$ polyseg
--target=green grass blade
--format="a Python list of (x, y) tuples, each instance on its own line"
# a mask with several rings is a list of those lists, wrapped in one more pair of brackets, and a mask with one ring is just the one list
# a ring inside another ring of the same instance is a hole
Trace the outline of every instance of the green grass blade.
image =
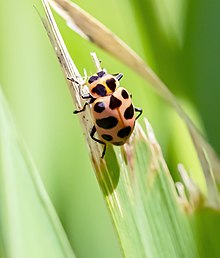
[(0, 202), (0, 212), (1, 210), (0, 220), (1, 236), (3, 244), (3, 249), (6, 257), (27, 258), (35, 258), (44, 257), (50, 258), (61, 257), (70, 258), (75, 257), (59, 220), (47, 194), (35, 167), (17, 134), (15, 129), (5, 100), (1, 90), (0, 93), (0, 144), (1, 149), (0, 153), (1, 157), (0, 162), (1, 167), (0, 174), (1, 181)]
[[(184, 182), (174, 183), (163, 157), (160, 147), (149, 124), (146, 120), (146, 132), (137, 124), (136, 135), (122, 150), (122, 155), (118, 154), (114, 162), (117, 166), (111, 163), (111, 167), (107, 160), (107, 168), (100, 170), (101, 180), (102, 184), (100, 184), (118, 233), (125, 257), (155, 257), (153, 258), (173, 257), (177, 258), (182, 257), (192, 258), (199, 257), (218, 257), (219, 250), (219, 246), (216, 240), (220, 226), (220, 215), (218, 211), (206, 207), (206, 197), (202, 195), (195, 183), (189, 178), (181, 165), (179, 169)], [(119, 175), (116, 183), (111, 171), (111, 170), (118, 171)], [(114, 160), (112, 156), (110, 160)]]

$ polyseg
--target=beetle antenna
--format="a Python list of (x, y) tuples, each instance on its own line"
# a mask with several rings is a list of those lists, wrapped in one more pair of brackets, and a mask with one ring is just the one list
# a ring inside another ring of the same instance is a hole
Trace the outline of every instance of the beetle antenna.
[(123, 76), (123, 75), (124, 74), (120, 73), (116, 75), (116, 78), (119, 82)]

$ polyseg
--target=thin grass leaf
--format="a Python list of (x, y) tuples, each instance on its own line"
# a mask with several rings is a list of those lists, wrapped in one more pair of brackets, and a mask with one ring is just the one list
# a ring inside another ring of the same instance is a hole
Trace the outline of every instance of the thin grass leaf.
[[(83, 76), (81, 76), (76, 66), (71, 58), (69, 53), (65, 45), (61, 35), (54, 19), (47, 1), (42, 1), (44, 9), (46, 14), (46, 18), (41, 15), (41, 19), (47, 32), (49, 38), (54, 49), (60, 64), (68, 85), (73, 101), (78, 109), (81, 109), (83, 105), (81, 97), (79, 90), (79, 85), (83, 85)], [(92, 158), (95, 164), (99, 164), (101, 150), (99, 145), (95, 142), (89, 137), (88, 132), (92, 126), (92, 120), (90, 112), (87, 110), (85, 110), (84, 114), (79, 114), (80, 119), (83, 126), (83, 129), (85, 133), (87, 142), (91, 151)], [(68, 78), (74, 79), (72, 81), (68, 80)], [(85, 89), (86, 91), (86, 86)]]
[(31, 159), (17, 134), (13, 124), (9, 110), (1, 90), (0, 91), (0, 151), (1, 158), (0, 163), (1, 167), (0, 172), (1, 183), (0, 200), (0, 233), (5, 257), (18, 258), (36, 258), (42, 257), (52, 258), (59, 257), (71, 258), (75, 257), (67, 238), (56, 213), (47, 194), (37, 171)]
[[(122, 147), (120, 152), (118, 148), (108, 147), (105, 159), (100, 159), (101, 151), (95, 142), (91, 142), (87, 130), (91, 128), (92, 124), (89, 112), (86, 112), (81, 118), (97, 177), (115, 226), (123, 252), (126, 257), (147, 257), (158, 258), (167, 257), (174, 258), (185, 257), (189, 258), (202, 257), (218, 257), (219, 251), (219, 246), (216, 239), (220, 226), (219, 213), (212, 208), (207, 209), (204, 205), (211, 205), (207, 200), (207, 196), (203, 196), (196, 184), (188, 176), (183, 166), (179, 164), (180, 173), (183, 179), (183, 182), (174, 183), (163, 157), (160, 147), (155, 137), (149, 122), (145, 120), (146, 129), (142, 129), (137, 122), (135, 132), (127, 144)], [(47, 19), (42, 18), (49, 37), (62, 67), (65, 77), (70, 76), (79, 81), (77, 77), (78, 71), (73, 69), (74, 65), (64, 44), (49, 7), (46, 1), (43, 1)], [(73, 96), (73, 100), (77, 100), (76, 105), (82, 107), (79, 91), (80, 85), (74, 82), (69, 82), (70, 90), (77, 95)], [(99, 68), (99, 61), (95, 54), (93, 54), (97, 70)]]
[(169, 103), (184, 121), (188, 129), (196, 150), (207, 182), (208, 196), (209, 200), (212, 205), (219, 206), (218, 198), (219, 199), (218, 193), (214, 191), (216, 183), (215, 181), (220, 182), (219, 169), (220, 171), (220, 162), (214, 151), (207, 141), (203, 137), (194, 124), (179, 104), (176, 98), (166, 86), (147, 64), (130, 48), (125, 43), (102, 24), (75, 4), (67, 0), (48, 0), (54, 8), (66, 21), (69, 26), (82, 36), (111, 54), (138, 73), (145, 79), (146, 79), (159, 95)]
[[(66, 79), (74, 102), (77, 108), (81, 109), (83, 105), (82, 99), (79, 91), (80, 87), (83, 83), (82, 78), (77, 69), (71, 58), (56, 24), (47, 1), (43, 1), (43, 5), (45, 9), (46, 15), (46, 19), (42, 17), (42, 21), (49, 37), (58, 59), (60, 63)], [(84, 114), (79, 114), (80, 118), (89, 148), (94, 167), (96, 168), (96, 175), (99, 182), (103, 187), (104, 192), (107, 194), (112, 193), (114, 188), (117, 184), (117, 180), (112, 180), (112, 175), (115, 178), (119, 178), (119, 173), (116, 172), (121, 169), (117, 161), (116, 162), (116, 157), (111, 146), (110, 145), (106, 154), (107, 159), (106, 163), (103, 159), (100, 159), (102, 151), (101, 145), (92, 140), (88, 133), (91, 129), (93, 125), (92, 119), (89, 110), (85, 110)], [(91, 53), (94, 57), (94, 61), (98, 70), (100, 64), (95, 54)], [(73, 78), (73, 81), (68, 80), (67, 78)]]

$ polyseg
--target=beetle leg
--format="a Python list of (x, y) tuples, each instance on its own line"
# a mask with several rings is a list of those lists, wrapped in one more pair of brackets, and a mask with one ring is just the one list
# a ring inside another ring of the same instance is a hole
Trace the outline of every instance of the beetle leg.
[(72, 112), (75, 114), (77, 114), (81, 112), (85, 111), (87, 105), (91, 104), (90, 103), (88, 100), (87, 103), (86, 101), (82, 109), (80, 110), (76, 110)]
[(73, 78), (71, 78), (67, 77), (67, 81), (68, 80), (82, 86), (86, 85), (86, 83), (87, 79), (84, 79), (82, 84), (78, 82), (78, 81)]
[(83, 100), (84, 99), (92, 99), (92, 97), (90, 93), (85, 93), (87, 94), (80, 94)]
[(141, 108), (136, 108), (135, 106), (134, 110), (135, 108), (135, 112), (139, 112), (138, 117), (137, 115), (136, 120), (140, 117), (143, 111)]
[[(82, 98), (83, 99), (87, 99), (92, 98), (92, 97), (90, 93), (82, 94), (81, 89), (79, 91), (80, 95)], [(80, 85), (78, 81), (77, 81), (73, 78), (66, 78), (69, 80), (78, 84), (79, 85)], [(83, 83), (82, 86), (86, 84), (87, 83)]]
[(76, 110), (72, 112), (75, 114), (77, 114), (81, 112), (85, 111), (87, 105), (91, 104), (95, 101), (95, 97), (94, 99), (89, 93), (81, 96), (84, 100), (85, 99), (89, 98), (89, 100), (85, 102), (85, 103), (82, 109), (80, 110)]
[(73, 78), (71, 78), (67, 77), (67, 81), (68, 80), (75, 83), (79, 85), (80, 83), (78, 81)]
[[(80, 85), (86, 85), (88, 75), (87, 77), (87, 74), (86, 69), (82, 70), (84, 71), (84, 77), (79, 76), (81, 77), (76, 76), (79, 78), (82, 78), (83, 79), (83, 83)], [(80, 84), (78, 81), (73, 78), (71, 78), (67, 77), (67, 80), (69, 80), (78, 84)]]
[(96, 131), (96, 129), (94, 125), (90, 133), (91, 138), (95, 141), (99, 143), (104, 145), (104, 147), (101, 158), (103, 158), (105, 154), (106, 150), (106, 143), (105, 143), (98, 139), (94, 137), (94, 135)]

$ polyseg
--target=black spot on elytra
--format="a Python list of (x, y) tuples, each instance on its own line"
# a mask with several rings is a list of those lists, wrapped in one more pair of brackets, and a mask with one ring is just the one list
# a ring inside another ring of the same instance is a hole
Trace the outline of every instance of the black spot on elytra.
[(125, 119), (129, 119), (133, 118), (134, 114), (134, 109), (132, 104), (125, 110), (124, 115), (124, 117)]
[(96, 124), (101, 128), (106, 129), (110, 129), (114, 127), (118, 124), (118, 120), (114, 117), (112, 116), (110, 116), (105, 118), (99, 119), (96, 120)]
[(103, 71), (99, 71), (101, 72), (97, 72), (97, 74), (99, 78), (103, 77), (106, 73)]
[(126, 90), (123, 89), (121, 93), (121, 94), (124, 99), (128, 99), (129, 97), (129, 96)]
[(104, 111), (105, 110), (105, 106), (104, 102), (97, 102), (94, 106), (94, 111), (98, 113), (100, 113)]
[(97, 84), (97, 86), (96, 86), (92, 89), (92, 93), (95, 93), (102, 97), (105, 96), (106, 96), (107, 92), (105, 87), (101, 84)]
[(102, 138), (107, 141), (110, 141), (114, 138), (112, 136), (107, 134), (105, 134), (101, 135)]
[(117, 99), (119, 98), (114, 97), (114, 95), (112, 95), (110, 99), (110, 103), (109, 106), (111, 110), (112, 108), (112, 110), (121, 106), (122, 103), (121, 100)]
[(110, 90), (114, 92), (116, 88), (116, 80), (113, 78), (109, 78), (111, 79), (107, 79), (106, 82), (107, 85)]
[(129, 126), (126, 127), (118, 131), (117, 136), (121, 138), (125, 138), (125, 137), (129, 136), (129, 135), (131, 131), (131, 127)]
[(91, 76), (88, 81), (89, 84), (90, 82), (90, 84), (97, 80), (98, 78), (98, 76)]

